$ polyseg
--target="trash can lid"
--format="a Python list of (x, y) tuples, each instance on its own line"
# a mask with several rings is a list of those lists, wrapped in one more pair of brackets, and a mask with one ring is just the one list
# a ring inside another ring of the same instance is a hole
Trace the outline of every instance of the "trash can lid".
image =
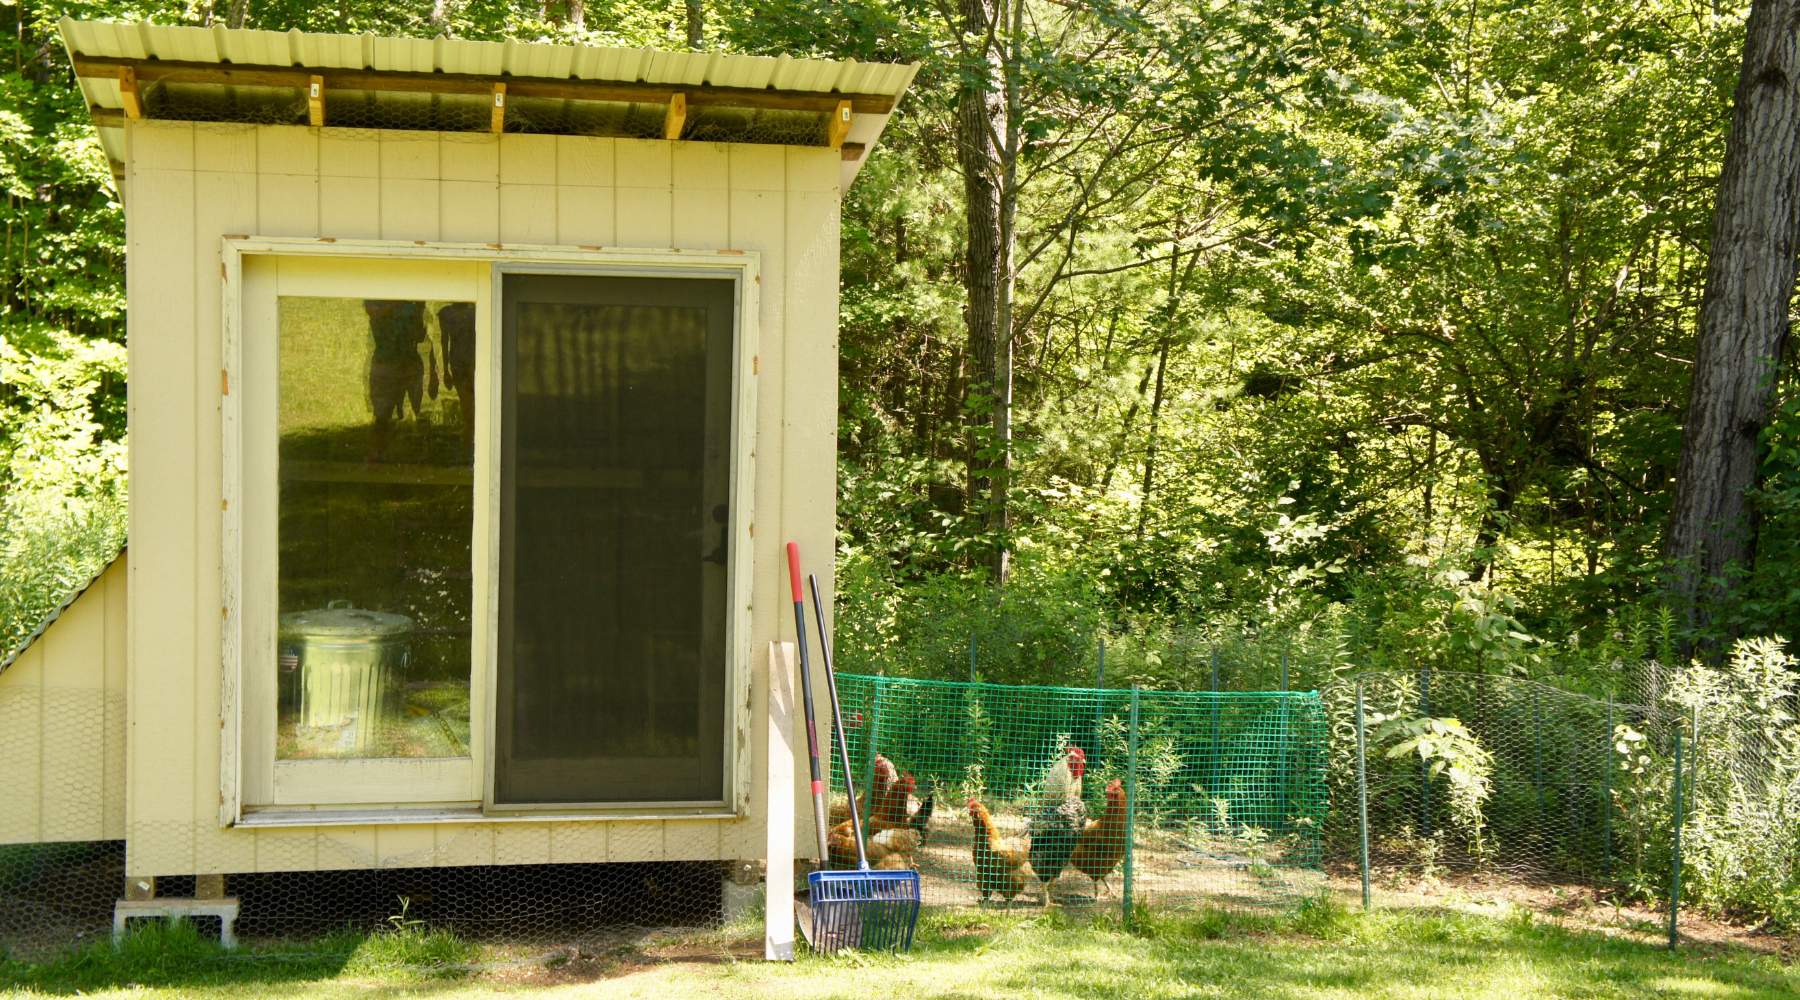
[(325, 608), (286, 613), (279, 617), (280, 632), (297, 636), (327, 638), (378, 638), (404, 635), (412, 630), (411, 618), (400, 615), (351, 607), (347, 601), (332, 601)]

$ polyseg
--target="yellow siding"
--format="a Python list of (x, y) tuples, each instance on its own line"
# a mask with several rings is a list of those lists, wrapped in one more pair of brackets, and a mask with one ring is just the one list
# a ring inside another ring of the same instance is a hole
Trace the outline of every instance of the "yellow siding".
[[(131, 509), (130, 633), (120, 642), (132, 665), (128, 712), (156, 723), (123, 731), (120, 745), (91, 741), (100, 760), (129, 759), (123, 810), (59, 805), (65, 813), (127, 823), (129, 872), (140, 875), (468, 864), (759, 857), (763, 850), (768, 643), (794, 639), (781, 545), (795, 538), (830, 599), (834, 509), (839, 158), (835, 150), (525, 135), (439, 134), (133, 121), (128, 128), (127, 196), (132, 381), (129, 411), (134, 475)], [(640, 248), (743, 249), (761, 253), (758, 406), (755, 443), (755, 585), (751, 619), (752, 815), (740, 821), (579, 821), (263, 829), (220, 828), (221, 528), (220, 239), (227, 235), (509, 242)], [(25, 777), (0, 769), (0, 802), (24, 792)], [(812, 844), (808, 807), (791, 817), (802, 853)], [(803, 767), (794, 796), (807, 803)]]
[(126, 559), (121, 555), (0, 676), (0, 814), (0, 844), (120, 839), (125, 836), (123, 755), (125, 686), (124, 653)]

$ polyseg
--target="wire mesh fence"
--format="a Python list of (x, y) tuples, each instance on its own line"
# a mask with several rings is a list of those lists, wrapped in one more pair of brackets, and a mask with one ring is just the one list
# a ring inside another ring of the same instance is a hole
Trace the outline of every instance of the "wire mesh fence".
[[(1351, 860), (1360, 854), (1360, 804), (1366, 801), (1369, 863), (1376, 881), (1420, 881), (1455, 872), (1509, 880), (1552, 880), (1600, 883), (1620, 868), (1615, 792), (1623, 792), (1614, 746), (1617, 726), (1640, 723), (1652, 713), (1645, 706), (1597, 700), (1519, 678), (1424, 670), (1414, 673), (1366, 673), (1352, 676), (1324, 691), (1333, 730), (1331, 780), (1335, 810), (1327, 837), (1333, 858)], [(1364, 767), (1357, 767), (1357, 701), (1361, 700)]]
[[(365, 933), (417, 929), (445, 930), (470, 943), (598, 951), (667, 929), (716, 927), (727, 917), (728, 864), (720, 862), (630, 862), (595, 864), (432, 865), (422, 858), (412, 865), (305, 871), (233, 873), (224, 878), (224, 889), (239, 906), (234, 928), (239, 941), (309, 941), (344, 932)], [(0, 845), (0, 958), (40, 959), (109, 936), (125, 883), (126, 853), (124, 841)], [(160, 898), (191, 898), (197, 893), (195, 876), (157, 878), (154, 889)], [(217, 916), (188, 916), (205, 935), (219, 934)]]
[[(838, 675), (860, 811), (869, 821), (871, 865), (918, 869), (927, 906), (1071, 904), (1130, 912), (1133, 906), (1267, 905), (1318, 891), (1321, 886), (1326, 799), (1327, 729), (1321, 696), (1312, 692), (1211, 693), (1022, 686)], [(851, 864), (843, 767), (834, 764), (833, 864)]]
[[(1374, 887), (1588, 886), (1607, 897), (1686, 906), (1787, 927), (1800, 926), (1800, 675), (1775, 647), (1736, 655), (1723, 667), (1634, 665), (1636, 701), (1595, 699), (1522, 678), (1441, 671), (1347, 673), (1318, 692), (1184, 691), (1018, 686), (839, 674), (851, 760), (876, 866), (917, 869), (927, 906), (1031, 908), (1047, 903), (1129, 917), (1136, 908), (1271, 907), (1350, 884), (1365, 871)], [(311, 938), (346, 928), (441, 927), (473, 940), (600, 948), (659, 927), (716, 925), (761, 893), (760, 873), (717, 862), (570, 865), (450, 863), (465, 854), (505, 861), (494, 832), (475, 825), (413, 855), (333, 840), (302, 860), (328, 871), (227, 874), (223, 890), (243, 903), (237, 930), (246, 938)], [(0, 954), (38, 956), (108, 934), (125, 875), (124, 843), (108, 841), (0, 846)], [(847, 817), (844, 776), (833, 760), (834, 825)], [(193, 877), (158, 880), (158, 896), (194, 895)], [(74, 778), (56, 784), (71, 807), (96, 797)], [(835, 835), (829, 853), (837, 867), (855, 864), (854, 848)], [(258, 863), (280, 864), (273, 836)]]

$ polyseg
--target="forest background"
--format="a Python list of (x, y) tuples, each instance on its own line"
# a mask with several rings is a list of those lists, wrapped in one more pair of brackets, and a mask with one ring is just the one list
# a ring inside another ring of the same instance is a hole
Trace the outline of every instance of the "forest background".
[(0, 646), (10, 646), (123, 540), (125, 373), (122, 216), (54, 28), (62, 14), (173, 23), (541, 39), (922, 62), (918, 83), (844, 205), (839, 547), (841, 639), (849, 668), (1026, 682), (1084, 682), (1107, 640), (1112, 681), (1198, 686), (1197, 648), (1223, 645), (1248, 662), (1231, 686), (1262, 684), (1278, 648), (1308, 685), (1348, 663), (1557, 675), (1592, 690), (1620, 686), (1619, 666), (1652, 651), (1782, 631), (1800, 602), (1800, 404), (1781, 365), (1750, 491), (1751, 541), (1697, 617), (1666, 601), (1666, 536), (1746, 6), (1685, 0), (1084, 2), (770, 0), (762, 3), (246, 3), (0, 3), (0, 616)]
[[(1800, 218), (1800, 1), (1600, 0), (765, 0), (755, 3), (454, 0), (0, 3), (0, 651), (11, 649), (125, 542), (124, 230), (117, 197), (55, 29), (60, 16), (806, 55), (921, 63), (918, 80), (843, 204), (837, 631), (840, 666), (865, 673), (1026, 683), (1236, 689), (1324, 687), (1356, 671), (1454, 671), (1522, 678), (1748, 726), (1756, 752), (1712, 738), (1686, 824), (1699, 903), (1718, 912), (1800, 928), (1800, 671), (1785, 639), (1800, 602), (1800, 413), (1787, 337)], [(1637, 786), (1667, 788), (1670, 764), (1621, 726), (1615, 762)], [(1659, 829), (1661, 798), (1615, 802), (1621, 820)], [(1640, 852), (1638, 895), (1654, 896), (1665, 859)]]

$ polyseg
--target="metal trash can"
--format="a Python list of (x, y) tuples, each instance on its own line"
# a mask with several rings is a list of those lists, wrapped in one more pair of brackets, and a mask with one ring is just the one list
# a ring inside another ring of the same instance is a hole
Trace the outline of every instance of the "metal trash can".
[(365, 756), (379, 746), (380, 735), (398, 722), (399, 697), (409, 656), (412, 621), (405, 616), (353, 608), (348, 601), (331, 601), (326, 608), (283, 614), (279, 621), (278, 642), (282, 672), (282, 701), (298, 709), (297, 725), (303, 730), (338, 730), (337, 751)]

